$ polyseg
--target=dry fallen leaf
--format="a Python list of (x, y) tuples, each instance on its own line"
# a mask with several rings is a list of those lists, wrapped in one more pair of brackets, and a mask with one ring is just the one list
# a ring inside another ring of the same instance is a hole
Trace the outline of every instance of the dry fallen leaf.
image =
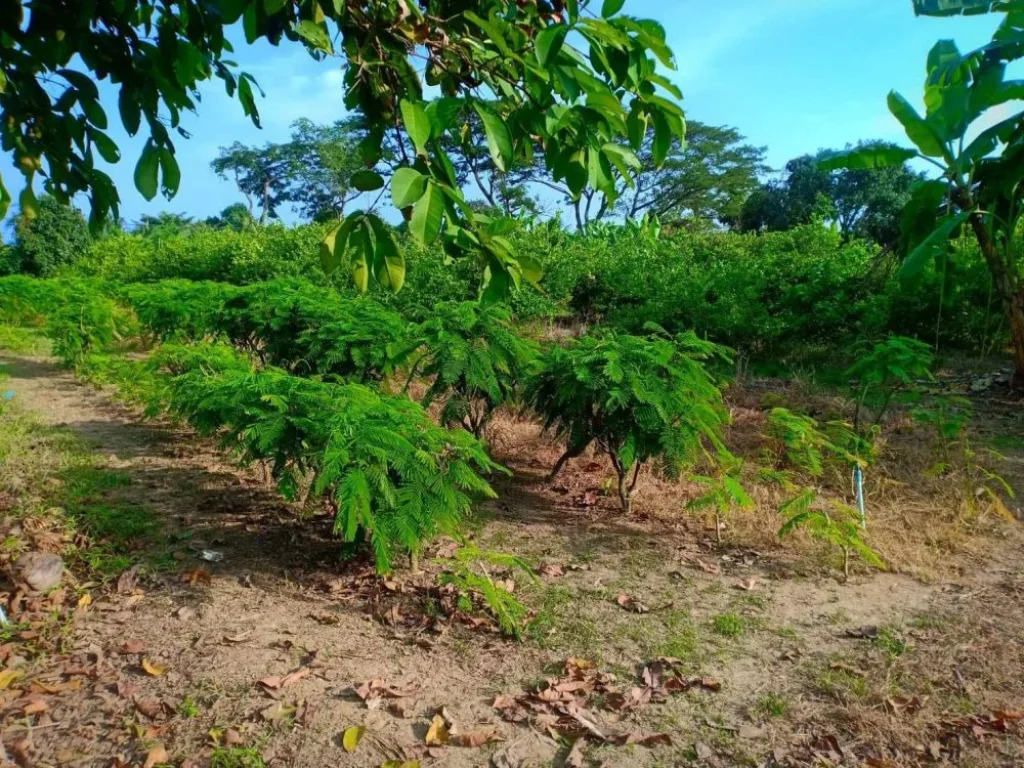
[(120, 652), (127, 655), (140, 653), (145, 649), (145, 645), (144, 641), (137, 639), (129, 639), (124, 642), (120, 648)]
[(180, 581), (194, 585), (201, 584), (212, 585), (212, 574), (201, 567), (193, 570), (183, 573)]
[(670, 735), (666, 733), (660, 733), (646, 734), (638, 732), (634, 732), (627, 735), (623, 735), (612, 739), (615, 743), (622, 745), (637, 745), (647, 747), (652, 747), (660, 744), (671, 745), (672, 741)]
[(455, 746), (462, 747), (478, 748), (487, 744), (497, 742), (503, 741), (503, 739), (496, 729), (492, 727), (486, 727), (464, 733), (450, 734), (450, 743)]
[(645, 605), (631, 596), (624, 594), (620, 594), (616, 599), (616, 603), (625, 610), (639, 614), (648, 613), (650, 609)]
[(309, 668), (301, 668), (283, 676), (273, 676), (265, 678), (259, 681), (259, 684), (271, 690), (277, 690), (285, 688), (297, 682), (310, 674)]
[(242, 745), (244, 743), (244, 739), (240, 733), (236, 730), (231, 728), (227, 728), (223, 735), (223, 741), (224, 745), (230, 747)]
[(448, 724), (440, 714), (434, 716), (425, 738), (425, 743), (429, 746), (442, 746), (448, 744), (450, 739)]
[(162, 744), (156, 744), (150, 749), (145, 762), (143, 768), (153, 768), (159, 764), (166, 763), (169, 761), (169, 756)]
[(696, 562), (701, 569), (711, 574), (719, 574), (721, 570), (720, 566), (718, 564), (705, 562), (699, 558), (696, 558)]
[(135, 705), (138, 711), (150, 719), (159, 719), (164, 713), (164, 706), (159, 700), (152, 698), (139, 698), (135, 700)]
[(224, 635), (223, 640), (228, 643), (241, 643), (248, 639), (252, 635), (252, 631), (244, 631), (233, 636)]
[(342, 745), (345, 751), (349, 753), (354, 752), (366, 731), (366, 727), (362, 725), (348, 727), (343, 733), (342, 740)]
[(734, 586), (734, 588), (746, 591), (753, 591), (759, 588), (759, 583), (757, 577), (752, 577), (742, 581)]
[(80, 608), (84, 608), (88, 606), (92, 603), (92, 597), (90, 593), (85, 593), (78, 599), (77, 606)]
[(82, 680), (78, 679), (74, 679), (65, 683), (51, 683), (43, 681), (33, 681), (30, 687), (31, 691), (36, 693), (55, 694), (73, 690), (78, 690), (82, 684)]
[(147, 659), (143, 659), (141, 665), (143, 669), (148, 675), (156, 677), (163, 676), (166, 672), (169, 666), (153, 663)]
[(23, 715), (28, 716), (44, 712), (49, 708), (45, 700), (41, 698), (35, 698), (27, 701), (23, 704)]
[(581, 738), (576, 740), (567, 756), (564, 764), (569, 768), (583, 768), (585, 764), (585, 757), (583, 751), (584, 739)]
[(23, 676), (23, 671), (19, 669), (5, 669), (0, 672), (0, 690), (8, 689), (11, 685)]
[(261, 711), (260, 714), (264, 720), (271, 722), (277, 721), (295, 714), (296, 710), (295, 706), (287, 706), (280, 701), (276, 701)]

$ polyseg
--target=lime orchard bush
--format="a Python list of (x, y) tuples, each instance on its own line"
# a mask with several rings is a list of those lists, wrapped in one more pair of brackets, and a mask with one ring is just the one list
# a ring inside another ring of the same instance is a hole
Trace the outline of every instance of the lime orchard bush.
[[(762, 235), (721, 232), (679, 232), (656, 239), (642, 228), (608, 226), (589, 236), (567, 233), (554, 221), (529, 226), (518, 223), (508, 235), (519, 253), (540, 261), (546, 269), (540, 291), (528, 285), (513, 295), (510, 306), (519, 321), (576, 318), (589, 322), (596, 320), (638, 333), (648, 321), (675, 331), (690, 330), (755, 357), (779, 356), (810, 345), (832, 348), (889, 333), (934, 339), (959, 348), (997, 346), (1006, 336), (989, 277), (972, 242), (956, 242), (941, 272), (930, 266), (909, 283), (892, 276), (892, 260), (873, 245), (856, 240), (848, 242), (819, 223)], [(341, 297), (356, 295), (347, 278), (324, 279), (318, 256), (322, 225), (274, 226), (238, 231), (200, 227), (162, 238), (123, 233), (97, 240), (70, 273), (104, 277), (115, 282), (148, 282), (169, 278), (221, 281), (241, 285), (272, 279), (303, 277)], [(407, 263), (405, 287), (395, 295), (371, 284), (370, 295), (413, 321), (429, 320), (438, 302), (476, 300), (481, 280), (471, 260), (452, 260), (439, 248), (419, 245), (399, 232)]]

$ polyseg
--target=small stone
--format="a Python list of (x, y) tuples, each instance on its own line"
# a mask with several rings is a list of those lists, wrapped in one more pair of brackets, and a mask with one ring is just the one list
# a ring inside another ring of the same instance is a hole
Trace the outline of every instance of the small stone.
[(16, 564), (17, 577), (32, 591), (43, 593), (48, 591), (59, 585), (63, 576), (64, 564), (62, 558), (58, 555), (51, 553), (33, 552), (20, 556)]
[(188, 606), (182, 606), (175, 612), (175, 616), (180, 620), (185, 621), (189, 621), (196, 616), (196, 610)]

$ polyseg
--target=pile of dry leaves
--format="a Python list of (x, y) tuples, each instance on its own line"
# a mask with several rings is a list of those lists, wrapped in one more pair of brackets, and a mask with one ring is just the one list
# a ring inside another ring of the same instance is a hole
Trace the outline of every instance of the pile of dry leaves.
[[(592, 661), (571, 657), (565, 661), (563, 676), (549, 678), (535, 690), (516, 696), (498, 696), (493, 705), (508, 722), (529, 723), (558, 739), (574, 738), (579, 740), (570, 755), (569, 765), (582, 765), (581, 743), (583, 739), (604, 743), (650, 746), (673, 743), (669, 734), (622, 730), (620, 723), (624, 716), (653, 702), (664, 701), (668, 696), (694, 689), (717, 691), (721, 688), (719, 682), (705, 678), (687, 678), (680, 673), (681, 661), (671, 658), (658, 658), (644, 666), (638, 683), (624, 691), (620, 690), (613, 675), (599, 671)], [(599, 709), (603, 715), (594, 714)]]

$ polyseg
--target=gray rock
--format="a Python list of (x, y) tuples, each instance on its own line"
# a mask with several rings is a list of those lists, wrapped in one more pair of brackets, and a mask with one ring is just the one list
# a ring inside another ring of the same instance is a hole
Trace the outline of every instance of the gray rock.
[(30, 552), (18, 558), (16, 565), (16, 572), (19, 579), (30, 589), (36, 592), (46, 592), (60, 584), (63, 575), (64, 565), (62, 558), (56, 554), (40, 552)]

